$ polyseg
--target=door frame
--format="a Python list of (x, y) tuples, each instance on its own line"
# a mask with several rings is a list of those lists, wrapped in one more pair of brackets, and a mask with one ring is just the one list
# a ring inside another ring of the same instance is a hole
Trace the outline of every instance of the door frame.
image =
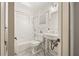
[(70, 50), (69, 52), (70, 48), (69, 45), (70, 41), (69, 43), (70, 39), (69, 32), (70, 34), (69, 29), (70, 31), (69, 26), (69, 19), (70, 21), (69, 16), (69, 2), (63, 2), (62, 8), (63, 6), (62, 19), (61, 23), (62, 21), (61, 25), (62, 23), (61, 27), (62, 26), (61, 30), (62, 38), (62, 55), (65, 56), (69, 56), (70, 54)]
[(0, 18), (0, 23), (1, 21), (0, 26), (0, 32), (1, 30), (0, 34), (1, 38), (0, 36), (0, 44), (1, 42), (0, 47), (1, 47), (0, 52), (1, 50), (0, 55), (3, 56), (5, 55), (4, 48), (4, 40), (5, 36), (4, 38), (5, 34), (4, 36), (5, 30), (5, 22), (4, 24), (5, 20), (5, 13), (4, 6), (5, 8), (4, 2), (1, 2), (0, 5), (0, 15), (1, 13)]
[(1, 1), (0, 3), (0, 57), (1, 55)]
[(6, 26), (5, 22), (7, 18), (8, 20), (7, 15), (7, 10), (5, 10), (9, 8), (6, 7), (6, 3), (8, 4), (8, 2), (4, 2), (0, 2), (0, 44), (1, 42), (0, 47), (0, 54), (1, 56), (5, 56), (6, 52), (5, 51), (6, 48), (4, 47), (6, 46), (5, 43), (5, 39), (7, 38), (8, 39), (5, 34), (6, 33), (5, 29), (6, 31)]
[[(60, 11), (61, 9), (61, 18), (60, 16), (61, 20), (60, 19), (61, 23), (60, 21), (61, 26), (61, 32), (60, 30), (61, 34), (60, 37), (61, 35), (61, 55), (64, 56), (68, 56), (69, 54), (69, 3), (67, 2), (62, 2), (59, 4), (62, 4), (61, 7)], [(14, 3), (13, 2), (9, 2), (8, 5), (8, 12), (9, 10), (8, 15), (8, 55), (10, 56), (14, 55), (15, 51), (14, 50)]]
[(70, 2), (70, 55), (73, 56), (74, 56), (74, 3), (72, 2)]
[(8, 56), (13, 56), (15, 52), (14, 49), (14, 2), (8, 2)]

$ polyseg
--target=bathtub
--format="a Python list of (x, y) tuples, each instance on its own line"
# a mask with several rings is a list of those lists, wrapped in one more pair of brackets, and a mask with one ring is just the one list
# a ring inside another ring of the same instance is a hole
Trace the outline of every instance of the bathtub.
[(37, 33), (35, 33), (36, 37), (32, 40), (25, 40), (21, 39), (24, 41), (21, 41), (17, 40), (16, 43), (15, 47), (15, 51), (17, 55), (31, 55), (33, 51), (32, 51), (35, 46), (38, 46), (42, 41), (43, 43), (43, 36), (42, 38), (43, 34)]
[(26, 41), (16, 45), (16, 49), (14, 50), (16, 50), (16, 54), (19, 55), (23, 56), (24, 55), (28, 55), (26, 56), (30, 55), (30, 56), (34, 54), (32, 52), (34, 51), (32, 51), (34, 47), (39, 45), (40, 43), (41, 42), (36, 40), (32, 40), (30, 41), (28, 40)]

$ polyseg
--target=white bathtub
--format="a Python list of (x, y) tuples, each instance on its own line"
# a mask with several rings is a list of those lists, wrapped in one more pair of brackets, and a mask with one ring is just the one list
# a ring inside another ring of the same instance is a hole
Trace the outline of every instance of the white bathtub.
[(14, 50), (16, 50), (16, 54), (19, 55), (32, 55), (32, 51), (33, 47), (38, 46), (40, 43), (40, 41), (33, 40), (29, 41), (30, 40), (23, 42), (16, 45), (16, 49)]
[(36, 40), (23, 40), (22, 38), (22, 41), (17, 40), (16, 43), (15, 47), (16, 45), (15, 49), (17, 55), (18, 54), (25, 55), (30, 53), (31, 56), (33, 47), (38, 46), (43, 40), (42, 34), (35, 34), (37, 35), (34, 39)]

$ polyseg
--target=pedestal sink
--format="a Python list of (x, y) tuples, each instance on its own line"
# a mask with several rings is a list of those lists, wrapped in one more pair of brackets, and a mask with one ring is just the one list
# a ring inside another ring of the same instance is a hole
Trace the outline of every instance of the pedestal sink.
[(44, 32), (43, 37), (50, 40), (57, 40), (58, 36), (57, 34), (49, 33), (45, 33)]
[[(51, 45), (51, 41), (56, 41), (58, 37), (58, 35), (57, 34), (49, 33), (44, 33), (43, 36), (43, 38), (45, 42), (45, 55), (50, 55), (51, 54), (53, 56), (52, 52), (53, 53), (52, 51), (51, 53), (52, 49), (51, 48), (53, 47), (49, 45)], [(54, 54), (56, 55), (55, 52)]]

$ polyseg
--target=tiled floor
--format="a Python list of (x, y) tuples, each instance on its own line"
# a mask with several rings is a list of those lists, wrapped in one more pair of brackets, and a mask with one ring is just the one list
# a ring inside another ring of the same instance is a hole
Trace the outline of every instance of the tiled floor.
[(25, 50), (18, 53), (17, 54), (16, 56), (44, 56), (44, 51), (42, 50), (38, 53), (34, 55), (32, 52), (32, 47), (30, 47), (26, 49)]
[[(16, 56), (44, 56), (44, 49), (41, 48), (41, 45), (38, 45), (34, 46), (34, 45), (30, 43), (27, 43), (19, 45), (16, 47)], [(33, 49), (34, 49), (34, 50), (33, 51)], [(34, 52), (34, 53), (33, 54), (33, 52)]]

